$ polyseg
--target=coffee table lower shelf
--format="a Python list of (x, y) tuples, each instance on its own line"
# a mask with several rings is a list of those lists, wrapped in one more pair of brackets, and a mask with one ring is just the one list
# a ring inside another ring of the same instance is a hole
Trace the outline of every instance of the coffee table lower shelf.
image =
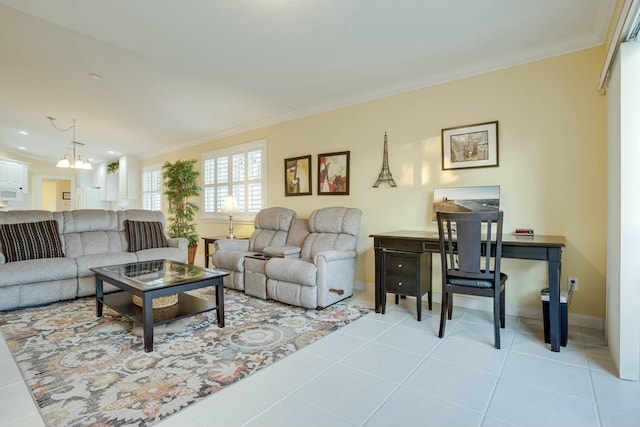
[[(217, 303), (193, 296), (185, 293), (178, 294), (178, 302), (174, 305), (158, 309), (153, 309), (153, 324), (154, 326), (166, 323), (186, 317), (217, 309)], [(135, 305), (132, 301), (132, 294), (125, 291), (120, 291), (104, 295), (101, 300), (103, 304), (111, 308), (120, 314), (143, 326), (143, 318), (142, 307)]]

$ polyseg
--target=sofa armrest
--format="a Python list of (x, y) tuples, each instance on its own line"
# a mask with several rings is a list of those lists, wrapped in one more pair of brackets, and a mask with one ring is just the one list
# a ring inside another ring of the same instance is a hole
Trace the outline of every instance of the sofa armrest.
[(325, 250), (317, 253), (314, 260), (314, 263), (318, 263), (318, 258), (323, 258), (325, 262), (329, 262), (350, 259), (357, 258), (357, 252), (355, 251), (328, 250)]
[(288, 258), (299, 258), (300, 256), (301, 248), (297, 246), (286, 245), (284, 246), (269, 246), (264, 249), (264, 253), (272, 256)]
[(3, 253), (0, 253), (0, 264), (2, 264), (6, 263), (6, 259)]
[(215, 251), (237, 251), (248, 252), (249, 244), (249, 240), (243, 239), (221, 239), (215, 241), (214, 245)]
[(169, 247), (173, 247), (181, 249), (187, 249), (188, 247), (188, 239), (180, 237), (178, 238), (167, 238), (167, 243)]

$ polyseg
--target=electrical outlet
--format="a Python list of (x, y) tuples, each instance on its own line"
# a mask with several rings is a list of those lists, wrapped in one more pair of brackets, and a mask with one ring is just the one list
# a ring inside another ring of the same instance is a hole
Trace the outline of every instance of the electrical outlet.
[(574, 277), (569, 277), (568, 280), (568, 288), (569, 290), (578, 291), (578, 278)]

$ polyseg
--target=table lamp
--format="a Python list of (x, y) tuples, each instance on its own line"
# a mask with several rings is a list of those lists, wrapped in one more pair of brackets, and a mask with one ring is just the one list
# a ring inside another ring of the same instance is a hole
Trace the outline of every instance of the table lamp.
[(222, 207), (221, 212), (229, 214), (229, 232), (228, 239), (234, 239), (233, 228), (233, 223), (232, 216), (233, 218), (233, 213), (239, 210), (237, 201), (236, 197), (231, 195), (225, 198), (224, 206)]

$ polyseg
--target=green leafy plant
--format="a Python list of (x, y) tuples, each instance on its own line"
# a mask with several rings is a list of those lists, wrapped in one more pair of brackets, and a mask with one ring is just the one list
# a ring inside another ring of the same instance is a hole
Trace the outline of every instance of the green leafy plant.
[(190, 198), (199, 196), (201, 189), (197, 182), (200, 175), (199, 171), (195, 170), (196, 159), (189, 160), (178, 160), (173, 163), (168, 161), (163, 164), (163, 175), (165, 187), (164, 193), (167, 197), (169, 203), (168, 212), (169, 215), (168, 219), (169, 223), (168, 230), (169, 237), (183, 237), (188, 239), (190, 246), (197, 246), (198, 240), (198, 235), (195, 221), (195, 213), (199, 210), (199, 206), (189, 200)]
[(119, 168), (119, 161), (115, 161), (110, 163), (107, 165), (107, 174), (114, 174), (118, 172)]

